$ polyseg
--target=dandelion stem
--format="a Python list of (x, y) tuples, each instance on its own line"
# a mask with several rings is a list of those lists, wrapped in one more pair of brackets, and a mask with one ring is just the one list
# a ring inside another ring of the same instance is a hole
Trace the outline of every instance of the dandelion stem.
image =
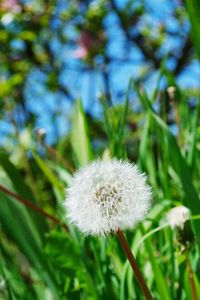
[(186, 258), (187, 260), (187, 268), (189, 276), (189, 280), (192, 292), (192, 294), (193, 300), (198, 300), (197, 292), (196, 290), (195, 283), (193, 275), (193, 273), (190, 262), (189, 256), (188, 253)]
[(144, 295), (147, 300), (153, 300), (153, 298), (149, 289), (141, 272), (133, 255), (131, 251), (125, 236), (123, 232), (119, 228), (118, 231), (116, 233), (119, 239), (123, 249), (135, 274), (137, 280), (142, 290)]

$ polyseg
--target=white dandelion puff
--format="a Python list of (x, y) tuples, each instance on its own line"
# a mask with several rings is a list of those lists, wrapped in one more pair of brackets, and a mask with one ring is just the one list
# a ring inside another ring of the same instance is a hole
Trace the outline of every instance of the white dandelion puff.
[(67, 215), (70, 221), (74, 224), (83, 232), (87, 234), (107, 234), (111, 232), (115, 232), (119, 229), (128, 229), (132, 228), (140, 221), (144, 218), (150, 206), (151, 193), (151, 189), (146, 183), (146, 176), (138, 170), (137, 166), (125, 161), (114, 160), (108, 161), (95, 161), (83, 168), (74, 175), (66, 194), (65, 206), (67, 211)]
[(183, 206), (178, 206), (173, 208), (168, 212), (167, 217), (167, 218), (169, 225), (173, 228), (178, 228), (183, 229), (184, 227), (185, 222), (189, 219), (190, 215), (190, 211), (187, 207)]

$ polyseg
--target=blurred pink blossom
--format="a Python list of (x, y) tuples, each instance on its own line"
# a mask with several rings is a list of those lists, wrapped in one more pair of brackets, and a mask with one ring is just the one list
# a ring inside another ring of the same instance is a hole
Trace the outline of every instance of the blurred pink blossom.
[(21, 8), (19, 3), (18, 0), (3, 0), (0, 4), (0, 9), (6, 10), (7, 11), (16, 12), (16, 13), (21, 11)]
[(79, 47), (78, 49), (73, 52), (74, 56), (75, 57), (81, 59), (85, 59), (87, 57), (88, 53), (87, 49)]
[(91, 46), (94, 46), (93, 38), (90, 33), (86, 31), (82, 31), (77, 43), (79, 47), (77, 49), (74, 54), (76, 55), (74, 56), (81, 59), (85, 59), (89, 53)]
[(77, 58), (82, 59), (86, 59), (88, 55), (91, 51), (95, 53), (96, 52), (98, 52), (98, 48), (101, 43), (101, 41), (102, 37), (98, 37), (93, 35), (93, 34), (88, 31), (82, 31), (79, 38), (77, 42), (78, 47), (74, 52), (74, 56)]

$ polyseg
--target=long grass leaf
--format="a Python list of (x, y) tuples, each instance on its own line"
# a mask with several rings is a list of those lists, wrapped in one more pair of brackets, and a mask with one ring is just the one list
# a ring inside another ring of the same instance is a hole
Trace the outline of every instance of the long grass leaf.
[(93, 157), (92, 147), (90, 142), (87, 123), (85, 113), (84, 113), (82, 104), (80, 100), (78, 100), (76, 104), (72, 122), (71, 137), (71, 143), (72, 147), (75, 157), (76, 163), (77, 161), (78, 166), (83, 166), (87, 164)]
[(196, 48), (199, 59), (200, 59), (200, 36), (199, 32), (200, 24), (200, 4), (199, 0), (186, 0), (186, 6), (191, 24), (192, 37)]

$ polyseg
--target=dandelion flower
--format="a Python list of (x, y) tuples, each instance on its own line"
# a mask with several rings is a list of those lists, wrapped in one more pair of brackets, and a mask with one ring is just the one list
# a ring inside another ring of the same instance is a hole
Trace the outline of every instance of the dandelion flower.
[(190, 215), (190, 212), (188, 208), (184, 206), (178, 206), (174, 208), (173, 208), (168, 212), (167, 217), (169, 223), (172, 228), (178, 228), (183, 229), (185, 222), (189, 219)]
[(144, 218), (150, 206), (151, 191), (150, 187), (146, 184), (146, 176), (138, 170), (137, 166), (126, 162), (115, 160), (108, 161), (96, 161), (83, 168), (75, 174), (67, 190), (65, 205), (69, 219), (83, 232), (87, 234), (98, 234), (103, 235), (111, 232), (116, 233), (133, 270), (144, 295), (147, 300), (153, 300), (151, 293), (145, 281), (133, 255), (123, 232), (124, 229), (132, 228), (140, 221)]
[(150, 206), (151, 193), (151, 189), (146, 183), (146, 176), (138, 170), (137, 166), (125, 161), (114, 160), (108, 161), (95, 161), (83, 168), (75, 174), (67, 191), (65, 205), (69, 219), (73, 223), (83, 232), (87, 234), (107, 234), (111, 232), (117, 232), (118, 229), (128, 229), (132, 228), (140, 221), (144, 218)]

